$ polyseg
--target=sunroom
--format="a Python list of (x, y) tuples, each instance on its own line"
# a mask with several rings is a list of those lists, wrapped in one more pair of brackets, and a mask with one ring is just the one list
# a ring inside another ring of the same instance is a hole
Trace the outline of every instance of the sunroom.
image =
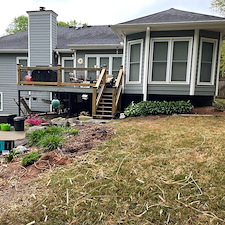
[(225, 27), (225, 19), (220, 17), (205, 15), (173, 9), (168, 10), (137, 19), (113, 26), (113, 28), (117, 34), (124, 38), (125, 48), (125, 87), (124, 89), (128, 99), (131, 97), (137, 101), (157, 99), (164, 100), (189, 99), (196, 105), (201, 104), (211, 104), (214, 97), (218, 91), (220, 51)]

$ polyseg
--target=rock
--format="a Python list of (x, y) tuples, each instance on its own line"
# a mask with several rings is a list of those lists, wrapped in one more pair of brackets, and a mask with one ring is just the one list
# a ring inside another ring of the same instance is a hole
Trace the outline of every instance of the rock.
[(27, 132), (28, 133), (30, 133), (36, 130), (46, 129), (48, 127), (44, 126), (33, 126), (32, 128), (31, 126)]

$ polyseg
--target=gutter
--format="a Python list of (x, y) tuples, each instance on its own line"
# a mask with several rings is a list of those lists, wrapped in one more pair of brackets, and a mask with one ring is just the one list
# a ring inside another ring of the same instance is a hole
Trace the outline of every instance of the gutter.
[(0, 53), (28, 53), (28, 49), (0, 49)]
[(123, 49), (123, 45), (119, 44), (94, 44), (80, 45), (68, 44), (68, 46), (67, 44), (68, 48), (72, 49), (81, 50), (97, 49)]

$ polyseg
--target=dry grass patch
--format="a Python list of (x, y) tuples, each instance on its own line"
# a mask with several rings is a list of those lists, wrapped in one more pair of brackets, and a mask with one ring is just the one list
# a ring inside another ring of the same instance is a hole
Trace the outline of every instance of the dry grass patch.
[(12, 221), (17, 221), (17, 224), (27, 224), (35, 220), (35, 224), (92, 224), (183, 224), (225, 224), (225, 178), (224, 174), (225, 168), (225, 117), (186, 117), (172, 116), (160, 117), (156, 116), (141, 118), (129, 118), (115, 125), (116, 135), (111, 140), (104, 143), (99, 147), (93, 150), (70, 168), (60, 168), (54, 171), (53, 175), (46, 185), (48, 194), (34, 200), (30, 208), (4, 214), (0, 220), (0, 224), (13, 224)]

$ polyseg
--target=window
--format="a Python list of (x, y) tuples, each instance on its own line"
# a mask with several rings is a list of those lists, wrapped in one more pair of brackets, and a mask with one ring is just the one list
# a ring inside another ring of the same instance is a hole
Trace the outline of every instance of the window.
[[(20, 64), (22, 66), (28, 66), (28, 58), (26, 57), (18, 57), (16, 58), (17, 64)], [(27, 71), (23, 70), (21, 72), (21, 80), (24, 81), (25, 81), (25, 76), (27, 75)]]
[(127, 72), (128, 76), (127, 77), (127, 83), (132, 83), (137, 84), (141, 82), (141, 76), (142, 58), (143, 40), (141, 39), (142, 40), (129, 41), (128, 44), (128, 61), (127, 66), (128, 64)]
[(173, 38), (169, 39), (153, 39), (151, 43), (151, 59), (152, 59), (150, 68), (151, 68), (150, 72), (151, 76), (150, 78), (150, 82), (155, 83), (178, 83), (176, 84), (183, 83), (189, 83), (190, 72), (191, 50), (192, 39), (190, 38), (176, 39), (178, 38)]
[(3, 94), (4, 93), (0, 92), (0, 111), (3, 111)]
[[(74, 58), (70, 57), (62, 57), (62, 67), (75, 67), (74, 62)], [(75, 75), (76, 77), (75, 71), (71, 70), (63, 70), (62, 73), (62, 82), (70, 82), (70, 73), (73, 73), (75, 78)]]
[(198, 78), (198, 84), (203, 85), (213, 85), (214, 83), (215, 74), (216, 60), (217, 40), (211, 39), (202, 38), (201, 40), (200, 49), (199, 61)]
[[(111, 74), (116, 78), (118, 74), (120, 67), (122, 63), (122, 55), (120, 54), (107, 54), (97, 55), (94, 54), (90, 55), (86, 55), (86, 67), (91, 67), (91, 68), (95, 67), (99, 68), (104, 65), (106, 65), (107, 69), (107, 74)], [(89, 71), (87, 75), (87, 79), (88, 78), (96, 76), (96, 73), (92, 71)], [(98, 72), (97, 74), (99, 74)]]

